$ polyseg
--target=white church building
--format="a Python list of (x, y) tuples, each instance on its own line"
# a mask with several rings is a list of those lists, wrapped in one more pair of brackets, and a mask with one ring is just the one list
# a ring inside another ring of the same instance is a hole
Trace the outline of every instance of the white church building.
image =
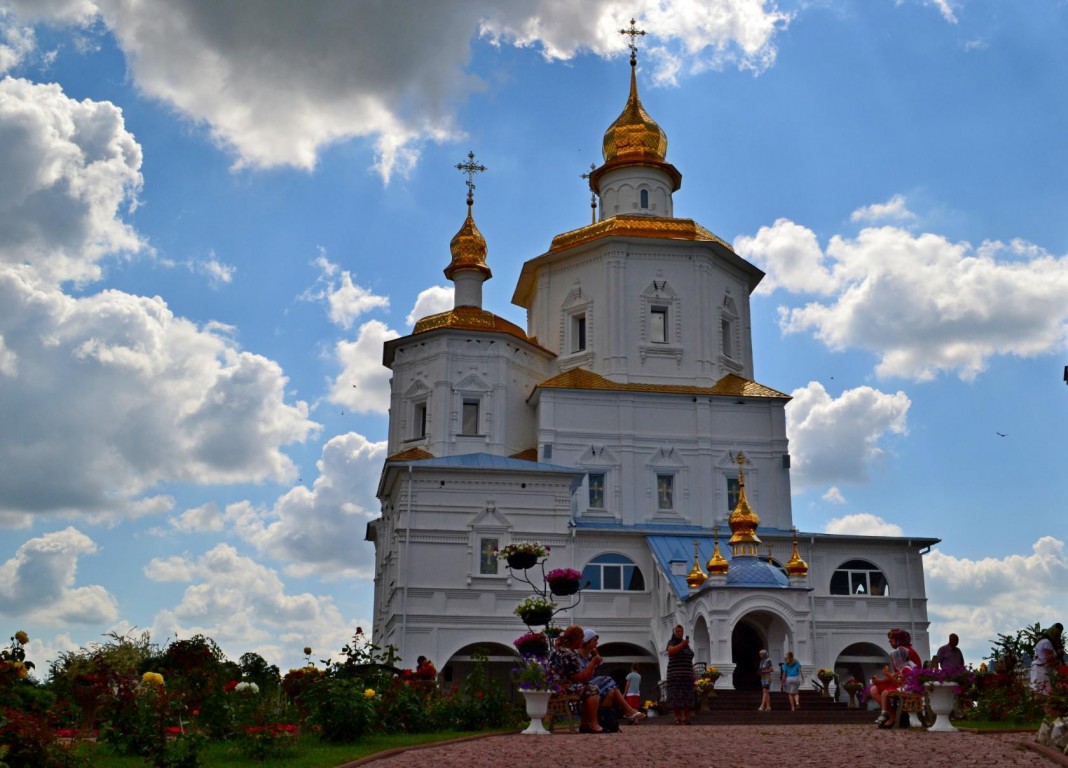
[(512, 611), (532, 590), (495, 557), (495, 550), (513, 542), (536, 541), (551, 548), (546, 567), (580, 569), (586, 586), (575, 606), (555, 617), (558, 626), (573, 623), (598, 630), (602, 654), (619, 671), (638, 661), (647, 698), (666, 671), (665, 646), (675, 624), (683, 624), (694, 645), (695, 661), (719, 667), (721, 688), (756, 688), (758, 651), (766, 647), (777, 665), (792, 650), (810, 680), (821, 666), (861, 679), (888, 662), (887, 629), (909, 629), (920, 656), (930, 656), (923, 556), (938, 539), (808, 533), (794, 531), (785, 409), (789, 396), (755, 380), (749, 297), (764, 274), (694, 219), (676, 218), (672, 200), (682, 174), (666, 160), (667, 137), (639, 102), (632, 49), (629, 99), (602, 139), (604, 163), (589, 175), (598, 210), (595, 223), (554, 237), (547, 251), (524, 263), (512, 301), (527, 311), (526, 330), (482, 308), (482, 284), (491, 277), (486, 244), (472, 217), (473, 155), (468, 162), (468, 216), (451, 243), (452, 259), (444, 271), (455, 287), (454, 309), (418, 320), (411, 334), (384, 344), (384, 364), (392, 371), (388, 450), (378, 489), (382, 515), (368, 525), (366, 537), (375, 547), (373, 642), (396, 647), (407, 667), (421, 654), (433, 659), (447, 684), (461, 679), (477, 650), (501, 673), (514, 659), (513, 640), (527, 629)]

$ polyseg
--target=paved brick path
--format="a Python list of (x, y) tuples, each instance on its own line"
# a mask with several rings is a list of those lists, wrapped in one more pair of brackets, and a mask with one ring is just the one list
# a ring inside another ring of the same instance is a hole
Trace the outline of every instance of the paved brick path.
[(919, 729), (896, 731), (856, 725), (788, 725), (647, 727), (641, 724), (607, 735), (560, 734), (546, 736), (500, 735), (420, 749), (357, 763), (378, 768), (427, 765), (436, 768), (562, 768), (664, 766), (675, 768), (905, 768), (945, 768), (1021, 766), (1057, 768), (1057, 763), (1043, 755), (1021, 747), (1021, 742), (1033, 739), (1030, 733), (983, 734), (926, 732)]

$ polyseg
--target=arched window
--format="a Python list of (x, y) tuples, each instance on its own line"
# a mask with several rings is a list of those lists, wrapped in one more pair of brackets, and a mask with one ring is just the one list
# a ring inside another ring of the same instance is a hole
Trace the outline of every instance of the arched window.
[(830, 594), (835, 595), (849, 595), (886, 596), (890, 595), (889, 585), (883, 572), (870, 562), (859, 560), (850, 560), (841, 565), (833, 574), (830, 585)]
[(584, 569), (582, 578), (583, 588), (588, 590), (611, 591), (645, 591), (644, 579), (640, 569), (628, 557), (617, 554), (605, 554), (594, 557)]
[(649, 209), (649, 193), (647, 189), (640, 189), (640, 200), (639, 207), (642, 209)]

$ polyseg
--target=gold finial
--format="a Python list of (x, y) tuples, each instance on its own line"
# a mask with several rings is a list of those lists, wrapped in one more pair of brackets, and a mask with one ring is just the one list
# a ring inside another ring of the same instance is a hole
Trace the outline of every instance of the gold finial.
[(458, 163), (455, 167), (467, 175), (466, 185), (468, 189), (467, 200), (467, 204), (470, 209), (473, 204), (473, 194), (475, 187), (474, 180), (474, 174), (478, 172), (484, 172), (487, 170), (486, 166), (474, 163), (475, 157), (473, 151), (469, 151), (467, 158), (467, 162), (462, 163)]
[(740, 555), (759, 556), (758, 545), (762, 543), (756, 534), (756, 530), (760, 522), (759, 517), (749, 506), (745, 489), (744, 466), (751, 463), (744, 453), (740, 451), (736, 456), (732, 456), (732, 461), (739, 466), (739, 498), (735, 508), (729, 517), (729, 524), (733, 534), (729, 542), (735, 557)]
[(619, 32), (622, 35), (629, 36), (630, 40), (628, 44), (631, 53), (630, 62), (632, 67), (636, 66), (636, 56), (637, 50), (636, 39), (646, 34), (646, 30), (639, 30), (636, 25), (636, 21), (632, 17), (629, 28), (620, 29)]
[(729, 569), (729, 564), (727, 560), (721, 556), (719, 545), (719, 523), (713, 525), (714, 547), (714, 551), (712, 556), (708, 561), (706, 565), (709, 574), (721, 575), (727, 573)]
[(707, 576), (701, 568), (699, 562), (699, 542), (693, 541), (694, 553), (693, 567), (688, 575), (686, 580), (688, 585), (691, 590), (697, 589), (705, 583)]
[(793, 540), (793, 549), (791, 558), (784, 566), (787, 573), (791, 577), (795, 576), (802, 577), (807, 576), (809, 567), (807, 563), (799, 556), (797, 536), (797, 530), (796, 526), (792, 528)]
[(467, 175), (466, 184), (468, 188), (467, 203), (468, 210), (466, 219), (460, 229), (450, 242), (451, 261), (444, 271), (447, 278), (451, 280), (458, 271), (477, 271), (482, 273), (485, 279), (490, 279), (493, 275), (486, 262), (487, 244), (474, 222), (472, 212), (475, 173), (487, 171), (486, 166), (475, 163), (475, 154), (470, 150), (466, 162), (457, 164), (455, 167)]
[(772, 546), (770, 542), (766, 544), (767, 552), (767, 559), (769, 564), (773, 564)]
[[(591, 224), (596, 224), (596, 194), (593, 189), (592, 182), (590, 182), (591, 200), (590, 198), (591, 216)], [(596, 163), (590, 163), (590, 172), (585, 172), (580, 175), (581, 178), (585, 180), (590, 180), (596, 168)]]

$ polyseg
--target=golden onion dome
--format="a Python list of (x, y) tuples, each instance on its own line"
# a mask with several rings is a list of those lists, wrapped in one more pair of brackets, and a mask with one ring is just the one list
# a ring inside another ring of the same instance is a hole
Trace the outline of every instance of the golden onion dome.
[(710, 575), (722, 575), (727, 573), (729, 569), (729, 563), (726, 559), (722, 557), (719, 546), (718, 533), (714, 546), (714, 551), (712, 556), (707, 562), (706, 567)]
[(729, 524), (733, 534), (729, 542), (735, 556), (742, 555), (758, 555), (758, 545), (762, 542), (756, 534), (756, 530), (760, 522), (759, 516), (750, 508), (745, 492), (744, 472), (739, 471), (739, 500), (729, 519)]
[(688, 585), (691, 590), (695, 590), (702, 586), (708, 578), (701, 568), (699, 562), (698, 547), (698, 543), (694, 541), (694, 555), (693, 566), (686, 579)]
[(606, 163), (619, 159), (649, 160), (661, 162), (665, 161), (668, 141), (665, 133), (643, 108), (638, 97), (634, 62), (632, 58), (630, 91), (628, 100), (622, 113), (604, 134), (602, 149), (603, 157)]
[(796, 529), (794, 529), (793, 546), (792, 556), (787, 562), (784, 567), (788, 575), (792, 577), (796, 576), (801, 577), (807, 576), (809, 566), (799, 555)]
[(467, 217), (462, 226), (450, 242), (450, 250), (453, 258), (444, 271), (445, 276), (451, 280), (457, 271), (466, 270), (476, 270), (484, 273), (486, 280), (493, 276), (486, 262), (487, 248), (486, 241), (475, 224), (469, 203)]

